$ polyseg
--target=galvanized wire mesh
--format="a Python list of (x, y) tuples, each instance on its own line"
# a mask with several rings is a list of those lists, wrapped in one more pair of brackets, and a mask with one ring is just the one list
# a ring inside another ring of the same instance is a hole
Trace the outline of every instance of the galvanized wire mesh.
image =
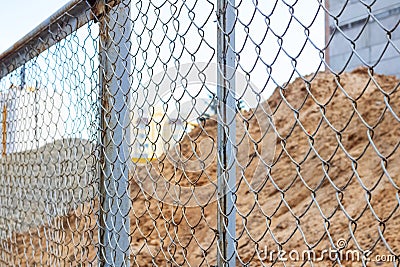
[[(17, 265), (186, 266), (252, 266), (321, 265), (326, 266), (397, 265), (399, 244), (397, 233), (399, 229), (398, 162), (400, 139), (398, 80), (393, 74), (398, 74), (400, 4), (380, 1), (266, 1), (190, 0), (158, 1), (124, 0), (89, 2), (84, 12), (92, 8), (83, 27), (69, 32), (51, 47), (13, 68), (2, 64), (1, 93), (3, 132), (0, 202), (1, 265)], [(40, 49), (40, 39), (31, 49)]]
[[(2, 266), (76, 266), (78, 262), (93, 262), (96, 258), (96, 242), (97, 230), (95, 214), (95, 197), (98, 187), (95, 151), (97, 140), (98, 122), (97, 107), (98, 93), (98, 25), (92, 22), (68, 35), (59, 25), (60, 30), (46, 33), (54, 41), (60, 36), (67, 36), (31, 60), (29, 54), (40, 53), (42, 47), (46, 47), (49, 41), (45, 39), (36, 40), (34, 45), (25, 48), (28, 53), (23, 65), (1, 79), (2, 139), (0, 217), (1, 254), (0, 261)], [(2, 65), (3, 70), (18, 66)]]

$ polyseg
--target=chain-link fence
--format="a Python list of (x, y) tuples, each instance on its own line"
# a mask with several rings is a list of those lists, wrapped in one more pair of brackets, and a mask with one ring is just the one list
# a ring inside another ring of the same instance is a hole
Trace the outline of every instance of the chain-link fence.
[(399, 80), (395, 76), (400, 68), (400, 5), (395, 1), (368, 1), (276, 0), (272, 1), (196, 0), (135, 0), (95, 1), (73, 0), (0, 56), (0, 94), (2, 130), (0, 192), (0, 265), (47, 266), (312, 266), (398, 266), (400, 244), (399, 182), (400, 111)]

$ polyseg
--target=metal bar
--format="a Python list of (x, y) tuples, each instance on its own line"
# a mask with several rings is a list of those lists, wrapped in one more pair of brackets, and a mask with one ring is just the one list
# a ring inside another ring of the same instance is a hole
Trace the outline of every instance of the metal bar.
[(235, 195), (236, 179), (235, 156), (236, 152), (235, 148), (236, 130), (236, 102), (234, 97), (235, 89), (235, 32), (234, 30), (235, 18), (234, 0), (218, 0), (217, 7), (218, 24), (217, 47), (217, 52), (218, 68), (217, 79), (218, 83), (217, 87), (218, 105), (218, 127), (217, 131), (218, 145), (218, 167), (217, 172), (218, 178), (218, 206), (217, 221), (218, 239), (217, 248), (218, 246), (217, 260), (218, 266), (236, 266), (236, 255), (235, 250), (236, 244), (236, 222)]
[(6, 124), (7, 116), (7, 108), (5, 103), (3, 104), (2, 117), (2, 156), (4, 157), (6, 154), (6, 148), (7, 150), (6, 142), (7, 138), (6, 140), (7, 128)]
[[(330, 22), (329, 24), (330, 18), (329, 13), (330, 12), (325, 12), (325, 34), (325, 60), (326, 64), (330, 65), (330, 49), (328, 45), (329, 43), (331, 33), (330, 30)], [(329, 0), (325, 0), (325, 7), (327, 11), (329, 11), (330, 7), (329, 6)]]
[(105, 4), (105, 13), (100, 20), (100, 59), (101, 107), (101, 147), (100, 196), (101, 202), (99, 224), (99, 266), (129, 266), (130, 242), (130, 227), (129, 212), (131, 208), (129, 193), (128, 161), (130, 160), (129, 151), (129, 113), (131, 60), (130, 54), (131, 44), (130, 38), (131, 28), (129, 0), (125, 0), (115, 7)]
[(8, 49), (0, 55), (0, 79), (2, 78), (38, 55), (42, 52), (66, 37), (70, 34), (78, 29), (94, 18), (94, 13), (91, 12), (91, 6), (96, 1), (76, 0), (72, 0), (43, 22)]

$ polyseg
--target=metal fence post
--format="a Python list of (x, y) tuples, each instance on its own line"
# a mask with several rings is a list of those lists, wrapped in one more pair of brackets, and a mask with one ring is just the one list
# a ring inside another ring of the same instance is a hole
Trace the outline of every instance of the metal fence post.
[(218, 165), (217, 173), (218, 179), (218, 212), (217, 214), (218, 246), (217, 258), (218, 266), (236, 266), (236, 228), (235, 189), (236, 179), (235, 156), (236, 123), (235, 119), (236, 111), (236, 102), (234, 97), (235, 89), (235, 36), (234, 25), (235, 21), (234, 4), (234, 0), (218, 0), (217, 7), (218, 27), (217, 52), (218, 68), (217, 79), (218, 83), (217, 87), (218, 105)]
[(101, 103), (101, 149), (100, 192), (101, 205), (100, 210), (99, 235), (100, 239), (99, 266), (129, 266), (130, 240), (130, 227), (129, 212), (131, 208), (131, 201), (129, 195), (129, 176), (128, 172), (129, 150), (129, 103), (131, 59), (130, 54), (131, 43), (130, 38), (131, 29), (130, 16), (130, 1), (124, 0), (116, 6), (112, 8), (105, 3), (104, 7), (105, 13), (100, 20), (100, 63)]

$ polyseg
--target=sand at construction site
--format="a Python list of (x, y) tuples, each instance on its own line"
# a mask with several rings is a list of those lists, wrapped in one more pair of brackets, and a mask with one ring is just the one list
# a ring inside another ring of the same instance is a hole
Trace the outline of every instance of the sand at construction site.
[[(347, 249), (371, 250), (374, 254), (390, 254), (389, 248), (396, 254), (400, 248), (400, 216), (397, 192), (400, 170), (399, 159), (400, 124), (397, 117), (400, 113), (399, 81), (393, 76), (374, 75), (372, 80), (365, 69), (358, 70), (340, 75), (340, 79), (327, 72), (318, 73), (317, 77), (307, 76), (310, 84), (299, 78), (282, 90), (278, 88), (268, 101), (277, 133), (263, 137), (269, 124), (263, 109), (268, 111), (265, 104), (254, 111), (240, 113), (238, 117), (237, 145), (238, 149), (237, 160), (237, 190), (236, 209), (238, 265), (249, 263), (253, 266), (261, 266), (260, 258), (266, 258), (262, 250), (303, 250), (312, 249), (317, 252), (330, 248), (341, 238), (349, 240)], [(131, 195), (133, 206), (130, 214), (132, 262), (140, 266), (161, 265), (188, 265), (195, 266), (216, 264), (216, 223), (217, 205), (203, 196), (198, 207), (185, 208), (164, 204), (142, 192), (136, 183), (136, 178), (147, 184), (153, 179), (166, 179), (177, 185), (196, 188), (215, 182), (216, 176), (215, 152), (216, 124), (211, 118), (201, 127), (197, 127), (181, 143), (181, 155), (177, 151), (145, 166), (138, 166), (132, 172)], [(85, 266), (95, 262), (97, 250), (96, 201), (91, 201), (70, 212), (69, 216), (55, 218), (50, 224), (21, 233), (14, 233), (11, 238), (2, 241), (1, 259), (3, 263), (14, 264), (68, 265), (77, 266), (81, 263)], [(326, 256), (324, 262), (314, 263), (318, 266), (333, 265)], [(274, 142), (276, 146), (275, 154), (271, 154), (268, 142)], [(347, 266), (361, 266), (361, 262), (346, 262)], [(196, 156), (209, 164), (204, 167), (196, 160)], [(173, 161), (184, 155), (188, 162)], [(249, 185), (254, 185), (256, 190), (249, 190)], [(304, 262), (294, 262), (294, 266), (299, 266)], [(267, 258), (263, 263), (271, 265)], [(382, 263), (371, 263), (373, 267)]]

